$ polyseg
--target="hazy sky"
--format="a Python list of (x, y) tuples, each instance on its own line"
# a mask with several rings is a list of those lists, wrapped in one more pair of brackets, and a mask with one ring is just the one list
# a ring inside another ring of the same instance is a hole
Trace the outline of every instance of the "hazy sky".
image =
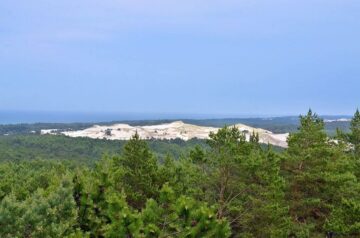
[(58, 0), (0, 0), (0, 110), (24, 110), (102, 112), (183, 113), (254, 115), (283, 115), (304, 113), (310, 107), (321, 114), (352, 114), (360, 104), (360, 0), (304, 0), (298, 1), (256, 0)]

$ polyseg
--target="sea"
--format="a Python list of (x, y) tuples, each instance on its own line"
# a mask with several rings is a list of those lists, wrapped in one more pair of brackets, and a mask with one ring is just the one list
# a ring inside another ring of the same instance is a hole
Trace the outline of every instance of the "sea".
[[(277, 117), (277, 120), (297, 120), (298, 116), (261, 115), (239, 114), (207, 114), (173, 113), (120, 113), (98, 112), (64, 112), (42, 111), (0, 111), (0, 124), (19, 124), (24, 123), (28, 124), (37, 123), (87, 123), (110, 122), (145, 120), (176, 120), (193, 119), (197, 120), (208, 119), (220, 119), (229, 118), (244, 119), (248, 118), (266, 120), (273, 120)], [(350, 120), (351, 116), (345, 115), (346, 116), (337, 115), (335, 116), (323, 116), (325, 121)]]
[[(88, 123), (105, 122), (118, 121), (141, 120), (158, 120), (197, 119), (213, 119), (230, 117), (234, 117), (234, 115), (218, 114), (197, 114), (175, 113), (120, 113), (98, 112), (61, 112), (39, 111), (0, 111), (0, 124), (18, 124), (25, 123), (29, 124), (36, 123)], [(236, 115), (236, 117), (245, 117), (240, 115)]]

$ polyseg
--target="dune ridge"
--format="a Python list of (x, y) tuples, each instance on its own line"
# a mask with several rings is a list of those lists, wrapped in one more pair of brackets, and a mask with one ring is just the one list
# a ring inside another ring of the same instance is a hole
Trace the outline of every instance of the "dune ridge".
[[(184, 140), (189, 140), (194, 138), (203, 139), (208, 139), (211, 131), (215, 133), (221, 128), (194, 125), (185, 123), (181, 121), (174, 121), (174, 122), (157, 125), (141, 126), (131, 126), (127, 124), (117, 124), (106, 126), (95, 125), (87, 129), (74, 131), (64, 131), (60, 133), (70, 137), (86, 137), (96, 139), (121, 140), (128, 140), (137, 132), (142, 139), (174, 139), (178, 138)], [(260, 142), (286, 148), (287, 146), (287, 141), (288, 133), (284, 134), (276, 134), (270, 131), (259, 128), (255, 128), (242, 124), (235, 124), (236, 127), (245, 134), (247, 140), (249, 140), (250, 136), (253, 132), (258, 133)], [(59, 134), (59, 131), (49, 129), (40, 131), (43, 134)]]

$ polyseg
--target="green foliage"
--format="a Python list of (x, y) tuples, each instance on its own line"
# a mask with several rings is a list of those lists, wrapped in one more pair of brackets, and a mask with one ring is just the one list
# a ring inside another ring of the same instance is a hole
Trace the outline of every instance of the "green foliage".
[(179, 160), (176, 160), (169, 156), (165, 160), (163, 164), (159, 166), (159, 178), (162, 184), (168, 183), (176, 193), (190, 196), (198, 198), (202, 198), (204, 196), (203, 192), (204, 182), (208, 180), (204, 173), (204, 169), (203, 165), (198, 165), (193, 163), (192, 159), (183, 158)]
[(77, 212), (74, 200), (72, 194), (72, 184), (69, 175), (65, 175), (57, 185), (53, 184), (45, 189), (40, 186), (31, 194), (25, 198), (21, 199), (17, 198), (16, 193), (10, 193), (1, 200), (0, 207), (0, 237), (63, 237), (71, 234), (74, 232), (73, 227), (76, 222)]
[(197, 164), (204, 164), (206, 162), (206, 158), (204, 150), (198, 145), (196, 145), (190, 152), (189, 156), (192, 161)]
[(360, 114), (359, 110), (357, 110), (352, 119), (350, 128), (351, 132), (349, 135), (349, 142), (353, 145), (354, 149), (354, 152), (357, 157), (360, 158)]
[(150, 151), (149, 147), (145, 141), (140, 139), (139, 135), (136, 133), (125, 146), (123, 154), (118, 161), (119, 165), (124, 171), (124, 175), (122, 179), (125, 192), (127, 195), (127, 201), (132, 207), (140, 209), (144, 206), (147, 198), (156, 196), (157, 192), (159, 188), (158, 183), (158, 170), (157, 163), (156, 159)]
[[(119, 141), (85, 138), (73, 138), (60, 135), (34, 135), (0, 136), (0, 161), (6, 161), (43, 159), (62, 160), (66, 163), (93, 165), (95, 161), (99, 160), (103, 154), (111, 154), (109, 155), (119, 154), (122, 150), (127, 141)], [(205, 141), (194, 139), (188, 141), (184, 141), (179, 139), (173, 140), (152, 140), (148, 141), (148, 145), (152, 151), (159, 159), (163, 159), (168, 153), (175, 158), (179, 158), (188, 154), (191, 149), (196, 145), (200, 146), (202, 148), (206, 147)]]
[(342, 200), (340, 206), (334, 208), (332, 216), (327, 221), (325, 225), (326, 229), (332, 231), (336, 234), (343, 237), (360, 237), (360, 200), (355, 198), (351, 199), (346, 199)]
[[(347, 156), (342, 145), (332, 143), (327, 139), (322, 120), (315, 114), (310, 111), (307, 115), (301, 118), (301, 125), (298, 132), (290, 135), (289, 140), (288, 158), (284, 161), (284, 170), (288, 185), (287, 192), (287, 197), (290, 207), (290, 214), (294, 222), (294, 228), (299, 236), (310, 237), (319, 237), (328, 232), (333, 232), (330, 225), (325, 225), (326, 221), (333, 218), (343, 199), (347, 199), (360, 195), (359, 190), (358, 181), (355, 175), (356, 164), (352, 157)], [(306, 234), (308, 235), (299, 235), (299, 233)]]
[(324, 130), (324, 123), (322, 119), (317, 116), (319, 115), (313, 114), (311, 110), (309, 110), (306, 116), (300, 116), (300, 124), (299, 131), (295, 133), (291, 133), (288, 139), (289, 151), (292, 155), (301, 156), (306, 156), (306, 153), (310, 152), (310, 151), (318, 149), (325, 146), (327, 142), (327, 136)]
[(256, 140), (256, 134), (250, 143), (245, 142), (245, 136), (238, 129), (225, 127), (216, 134), (211, 134), (209, 144), (211, 148), (207, 156), (209, 157), (208, 162), (207, 177), (210, 178), (207, 194), (210, 200), (218, 204), (218, 210), (217, 214), (219, 218), (226, 217), (231, 221), (234, 237), (285, 237), (288, 232), (289, 223), (288, 212), (284, 199), (284, 181), (279, 174), (280, 170), (280, 157), (273, 152), (270, 148), (263, 151), (260, 147)]
[(172, 189), (165, 185), (160, 192), (160, 197), (159, 202), (152, 199), (147, 200), (146, 205), (142, 211), (138, 212), (129, 208), (124, 197), (115, 195), (111, 195), (108, 200), (109, 208), (109, 214), (111, 222), (106, 228), (106, 237), (220, 237), (230, 237), (230, 228), (228, 224), (225, 220), (217, 220), (215, 214), (215, 209), (206, 205), (205, 203), (198, 202), (191, 198), (184, 196), (176, 197)]
[(334, 236), (339, 237), (360, 237), (360, 162), (358, 153), (360, 124), (360, 112), (356, 112), (352, 121), (350, 132), (338, 131), (336, 141), (328, 138), (325, 131), (325, 125), (321, 118), (309, 111), (307, 115), (300, 117), (300, 129), (289, 136), (289, 149), (278, 152), (270, 146), (261, 146), (257, 134), (253, 133), (248, 143), (244, 134), (234, 127), (224, 127), (216, 133), (211, 133), (206, 145), (202, 140), (142, 141), (137, 134), (128, 142), (119, 142), (81, 138), (69, 138), (61, 136), (12, 136), (0, 138), (0, 203), (0, 237), (10, 238), (15, 237), (62, 237), (75, 238), (132, 237), (136, 238), (155, 237), (212, 237), (301, 238)]

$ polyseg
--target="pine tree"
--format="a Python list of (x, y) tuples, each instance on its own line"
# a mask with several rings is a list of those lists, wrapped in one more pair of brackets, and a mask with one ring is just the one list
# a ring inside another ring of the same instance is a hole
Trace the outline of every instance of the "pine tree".
[[(192, 158), (185, 158), (175, 159), (167, 155), (163, 164), (159, 168), (159, 177), (161, 181), (160, 185), (167, 183), (174, 190), (176, 194), (181, 194), (193, 197), (199, 199), (203, 198), (203, 183), (209, 179), (205, 176), (204, 172), (206, 164), (201, 163), (202, 159), (198, 162), (195, 163)], [(205, 152), (201, 150), (201, 153), (205, 153)]]
[(17, 237), (52, 237), (57, 238), (65, 237), (73, 233), (77, 215), (75, 203), (72, 196), (72, 185), (69, 178), (64, 178), (58, 186), (47, 191), (40, 189), (36, 190), (31, 196), (22, 201), (17, 200), (15, 196), (13, 195), (6, 196), (0, 203), (0, 237), (8, 238)]
[(354, 147), (354, 152), (356, 157), (359, 158), (360, 158), (360, 113), (358, 109), (357, 109), (356, 113), (355, 113), (353, 118), (352, 118), (350, 127), (351, 131), (350, 138), (350, 142)]
[(258, 144), (259, 142), (259, 133), (255, 133), (255, 132), (254, 130), (250, 136), (249, 141), (249, 142), (254, 144)]
[(119, 162), (124, 170), (123, 179), (123, 185), (127, 196), (127, 200), (129, 204), (135, 208), (140, 209), (145, 205), (146, 199), (156, 196), (159, 187), (157, 175), (157, 163), (156, 159), (150, 150), (146, 142), (140, 138), (139, 134), (137, 132), (129, 141), (124, 147), (124, 150)]
[(161, 190), (158, 203), (152, 199), (148, 200), (144, 209), (141, 214), (141, 218), (144, 225), (144, 231), (145, 237), (208, 237), (212, 237), (225, 238), (230, 236), (230, 230), (229, 223), (224, 219), (217, 219), (215, 212), (216, 211), (215, 207), (210, 207), (205, 203), (197, 201), (190, 197), (184, 196), (177, 196), (171, 188), (166, 183)]
[(150, 238), (165, 237), (212, 237), (225, 238), (230, 236), (230, 230), (228, 222), (224, 219), (216, 219), (215, 211), (215, 207), (210, 207), (205, 203), (199, 202), (187, 196), (177, 196), (174, 192), (168, 185), (164, 185), (160, 192), (158, 201), (152, 199), (148, 199), (144, 208), (140, 211), (136, 211), (130, 207), (126, 202), (125, 195), (119, 196), (116, 194), (108, 194), (107, 202), (108, 204), (107, 212), (110, 219), (110, 223), (104, 227), (106, 237), (146, 237)]
[(284, 169), (288, 185), (287, 194), (287, 198), (290, 208), (290, 213), (293, 219), (294, 231), (295, 234), (308, 234), (304, 237), (313, 237), (322, 236), (329, 232), (333, 232), (324, 223), (335, 214), (333, 210), (338, 207), (343, 199), (352, 197), (357, 189), (356, 178), (353, 173), (354, 169), (353, 161), (343, 152), (342, 147), (330, 143), (324, 130), (324, 123), (319, 117), (310, 110), (307, 115), (300, 117), (300, 126), (298, 132), (292, 133), (289, 137), (288, 157), (284, 162)]
[(316, 149), (320, 149), (325, 146), (326, 146), (327, 142), (327, 136), (324, 130), (324, 123), (322, 119), (310, 109), (306, 116), (300, 116), (300, 126), (297, 133), (292, 133), (289, 135), (288, 142), (289, 147), (288, 152), (294, 155), (302, 156), (306, 156), (306, 152), (307, 153)]
[(338, 146), (341, 151), (348, 152), (349, 148), (355, 153), (349, 155), (348, 153), (342, 153), (346, 160), (338, 161), (339, 165), (333, 164), (333, 165), (339, 173), (339, 168), (343, 168), (341, 176), (337, 175), (339, 180), (347, 181), (344, 187), (337, 184), (333, 192), (338, 198), (338, 203), (334, 206), (333, 206), (331, 215), (327, 220), (325, 224), (326, 229), (331, 231), (332, 234), (345, 237), (360, 237), (360, 171), (360, 127), (360, 113), (358, 109), (352, 119), (350, 125), (351, 132), (348, 134), (341, 132), (339, 132), (340, 141)]
[(215, 133), (210, 133), (210, 138), (207, 142), (211, 148), (209, 155), (209, 166), (213, 169), (209, 170), (213, 179), (211, 184), (216, 192), (214, 199), (218, 204), (218, 217), (223, 218), (227, 213), (229, 202), (233, 200), (232, 198), (238, 196), (237, 194), (240, 193), (239, 188), (236, 183), (236, 176), (239, 172), (239, 161), (243, 152), (243, 146), (246, 142), (245, 135), (240, 132), (236, 127), (226, 127), (226, 126)]
[(195, 163), (198, 164), (204, 164), (206, 162), (206, 158), (204, 150), (198, 145), (197, 144), (194, 148), (194, 149), (191, 150), (189, 155), (191, 160)]
[(233, 233), (233, 237), (283, 237), (288, 233), (289, 221), (284, 200), (284, 181), (279, 174), (280, 166), (280, 158), (270, 150), (263, 152), (258, 144), (255, 133), (252, 142), (246, 142), (244, 134), (235, 127), (224, 127), (215, 134), (211, 134), (208, 142), (210, 146), (207, 165), (208, 169), (206, 172), (209, 181), (203, 181), (211, 186), (208, 189), (207, 198), (218, 205), (217, 217), (226, 217), (231, 223)]

